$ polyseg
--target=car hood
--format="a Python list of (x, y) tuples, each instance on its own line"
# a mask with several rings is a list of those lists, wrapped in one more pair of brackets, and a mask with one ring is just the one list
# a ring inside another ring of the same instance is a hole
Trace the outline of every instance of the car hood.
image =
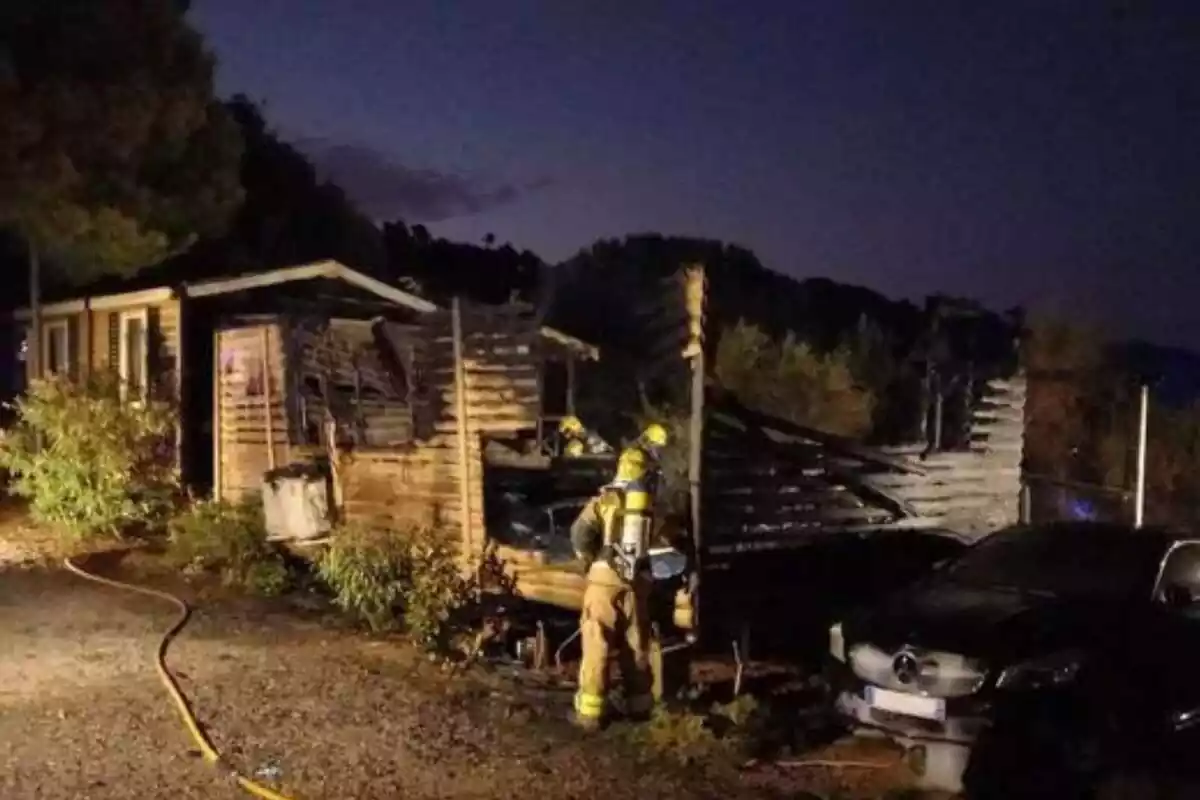
[(1098, 609), (1078, 601), (1046, 595), (1001, 589), (962, 586), (946, 581), (937, 581), (911, 588), (852, 618), (843, 626), (847, 644), (866, 642), (888, 651), (907, 646), (958, 653), (965, 656), (987, 658), (1070, 645), (1097, 616)]

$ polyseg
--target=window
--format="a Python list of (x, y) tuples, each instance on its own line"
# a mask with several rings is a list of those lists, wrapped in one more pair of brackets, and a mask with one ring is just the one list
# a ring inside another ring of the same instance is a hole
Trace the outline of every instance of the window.
[(1162, 553), (1154, 541), (1119, 526), (1072, 526), (1068, 523), (1027, 528), (1017, 527), (992, 534), (948, 564), (938, 575), (951, 582), (980, 589), (1009, 589), (1027, 593), (1043, 593), (1062, 596), (1144, 596), (1154, 579)]
[(569, 404), (570, 382), (569, 368), (565, 362), (554, 360), (544, 362), (542, 381), (542, 412), (543, 416), (551, 419), (561, 417), (569, 413)]
[(69, 321), (65, 319), (47, 321), (43, 325), (43, 340), (41, 344), (42, 358), (42, 369), (44, 375), (55, 374), (65, 375), (70, 373), (69, 331)]
[[(1178, 612), (1192, 619), (1200, 618), (1200, 542), (1181, 542), (1171, 548), (1164, 561), (1155, 591), (1155, 600), (1173, 604)], [(1173, 592), (1175, 597), (1167, 596)]]
[(139, 310), (122, 312), (119, 319), (119, 335), (118, 368), (123, 393), (126, 397), (143, 398), (147, 395), (149, 375), (148, 313), (144, 308)]

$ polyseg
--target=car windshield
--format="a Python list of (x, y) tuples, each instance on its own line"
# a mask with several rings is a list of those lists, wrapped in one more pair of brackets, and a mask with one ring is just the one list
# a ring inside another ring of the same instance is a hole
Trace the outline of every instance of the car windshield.
[(1084, 529), (1048, 526), (1010, 529), (990, 536), (947, 565), (940, 573), (942, 577), (960, 584), (1060, 595), (1075, 594), (1120, 595), (1150, 591), (1163, 549), (1154, 539), (1106, 528)]

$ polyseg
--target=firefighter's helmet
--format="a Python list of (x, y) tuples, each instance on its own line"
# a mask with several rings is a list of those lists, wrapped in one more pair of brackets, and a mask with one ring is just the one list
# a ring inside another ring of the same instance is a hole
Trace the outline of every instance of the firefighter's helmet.
[(581, 436), (585, 434), (585, 430), (581, 421), (576, 416), (567, 416), (560, 421), (558, 429), (560, 433), (566, 436)]
[(579, 439), (571, 439), (566, 445), (564, 449), (564, 453), (567, 457), (576, 458), (583, 456), (585, 453), (585, 445), (583, 441)]
[(666, 427), (658, 423), (652, 423), (645, 428), (640, 437), (640, 441), (644, 444), (656, 449), (664, 448), (668, 443), (669, 439), (669, 435)]

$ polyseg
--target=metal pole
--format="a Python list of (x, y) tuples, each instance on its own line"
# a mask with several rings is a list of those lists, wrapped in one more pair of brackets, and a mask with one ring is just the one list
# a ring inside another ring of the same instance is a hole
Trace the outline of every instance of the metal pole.
[(1142, 527), (1144, 519), (1147, 439), (1148, 421), (1149, 389), (1148, 385), (1142, 384), (1140, 398), (1140, 410), (1138, 440), (1134, 519), (1134, 526), (1138, 528)]

